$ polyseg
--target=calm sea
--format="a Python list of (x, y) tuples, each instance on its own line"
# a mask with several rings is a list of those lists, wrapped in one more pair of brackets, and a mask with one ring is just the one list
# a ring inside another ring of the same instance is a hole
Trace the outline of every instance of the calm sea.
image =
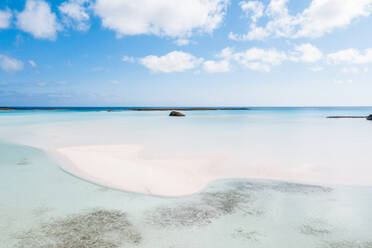
[[(327, 119), (331, 115), (372, 115), (372, 107), (271, 108), (255, 107), (245, 111), (185, 111), (186, 118), (169, 118), (167, 112), (139, 112), (133, 111), (111, 112), (106, 110), (123, 110), (128, 108), (62, 108), (58, 111), (0, 111), (0, 247), (141, 247), (178, 248), (187, 247), (224, 248), (228, 247), (287, 248), (310, 247), (319, 248), (371, 248), (372, 211), (372, 165), (370, 157), (372, 144), (372, 122), (364, 119)], [(252, 179), (224, 179), (213, 182), (201, 192), (194, 195), (176, 198), (157, 197), (115, 190), (82, 180), (63, 171), (49, 152), (61, 147), (92, 144), (140, 144), (144, 146), (143, 154), (151, 157), (184, 156), (217, 156), (219, 163), (225, 163), (233, 168), (248, 167), (252, 169)], [(307, 174), (311, 176), (304, 180), (266, 180), (253, 176), (267, 173), (277, 170), (286, 176)]]

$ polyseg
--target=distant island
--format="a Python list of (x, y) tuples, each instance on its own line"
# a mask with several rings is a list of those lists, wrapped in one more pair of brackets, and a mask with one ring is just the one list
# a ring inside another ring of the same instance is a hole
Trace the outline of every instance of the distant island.
[(328, 116), (327, 118), (337, 119), (350, 118), (354, 119), (355, 118), (361, 118), (366, 119), (371, 121), (372, 119), (372, 113), (371, 115), (365, 116)]
[(132, 108), (127, 110), (138, 111), (170, 111), (174, 110), (181, 111), (192, 111), (211, 110), (249, 110), (249, 108), (245, 107), (180, 107), (172, 108), (166, 107), (168, 108)]
[(332, 118), (336, 119), (343, 118), (367, 118), (367, 116), (327, 116), (327, 118)]
[(110, 112), (125, 111), (171, 111), (175, 110), (182, 111), (203, 111), (226, 110), (250, 110), (246, 107), (0, 107), (0, 111), (106, 111)]

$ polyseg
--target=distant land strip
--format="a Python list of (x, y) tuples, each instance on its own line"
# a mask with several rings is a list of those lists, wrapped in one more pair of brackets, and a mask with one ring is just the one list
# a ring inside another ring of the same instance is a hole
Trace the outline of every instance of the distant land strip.
[(183, 111), (191, 111), (210, 110), (249, 110), (249, 108), (243, 107), (179, 107), (175, 108), (131, 108), (127, 110), (138, 111), (170, 111), (174, 110)]
[(369, 116), (329, 116), (326, 118), (366, 118)]
[(75, 107), (67, 108), (69, 107), (63, 108), (64, 107), (58, 108), (38, 107), (32, 108), (34, 107), (0, 107), (0, 111), (90, 111), (88, 112), (95, 111), (106, 111), (110, 112), (125, 111), (170, 111), (174, 110), (185, 111), (200, 111), (223, 110), (250, 110), (246, 107), (173, 107), (175, 108), (169, 107), (163, 107), (165, 108), (158, 107), (154, 108), (150, 107), (122, 107), (124, 108), (118, 107), (113, 108), (107, 107), (102, 107), (98, 108), (92, 107)]

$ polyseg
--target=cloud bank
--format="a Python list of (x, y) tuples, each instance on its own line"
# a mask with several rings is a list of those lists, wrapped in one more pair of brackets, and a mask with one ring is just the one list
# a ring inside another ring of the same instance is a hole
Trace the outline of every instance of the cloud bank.
[[(343, 28), (359, 17), (366, 17), (370, 15), (372, 11), (372, 0), (344, 0), (341, 2), (338, 0), (312, 0), (309, 6), (301, 12), (294, 15), (290, 15), (287, 7), (289, 0), (271, 0), (269, 4), (265, 7), (259, 1), (244, 1), (240, 2), (241, 9), (249, 17), (251, 21), (249, 25), (250, 29), (248, 33), (244, 34), (229, 33), (229, 39), (240, 41), (253, 40), (261, 40), (270, 37), (303, 38), (315, 38), (320, 37), (327, 33), (329, 33), (338, 28)], [(265, 25), (260, 26), (256, 25), (257, 19), (266, 17), (268, 21)]]
[(10, 27), (11, 20), (12, 16), (12, 13), (8, 10), (0, 10), (0, 29), (5, 29)]
[(153, 72), (171, 73), (172, 72), (180, 72), (192, 69), (199, 65), (204, 59), (197, 58), (191, 54), (180, 51), (174, 51), (160, 57), (153, 55), (149, 55), (139, 60), (141, 64), (149, 69)]
[(23, 66), (24, 66), (22, 61), (0, 54), (0, 68), (4, 71), (8, 73), (12, 73), (23, 70)]
[(194, 31), (198, 32), (207, 33), (211, 32), (221, 24), (225, 15), (228, 0), (163, 0), (159, 1), (147, 0), (118, 0), (114, 1), (110, 0), (97, 0), (93, 8), (96, 15), (101, 18), (103, 27), (110, 29), (116, 32), (117, 36), (130, 35), (149, 34), (173, 37), (189, 37)]
[(16, 24), (18, 28), (33, 35), (35, 38), (44, 39), (55, 40), (57, 36), (57, 31), (61, 29), (61, 27), (57, 20), (56, 15), (52, 12), (49, 4), (43, 0), (27, 0), (25, 7), (23, 11), (17, 14), (17, 22)]

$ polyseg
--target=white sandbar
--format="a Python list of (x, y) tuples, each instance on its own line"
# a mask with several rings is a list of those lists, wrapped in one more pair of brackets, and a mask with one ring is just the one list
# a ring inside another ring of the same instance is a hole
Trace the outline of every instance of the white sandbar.
[(97, 145), (95, 146), (79, 146), (59, 148), (57, 151), (68, 163), (63, 167), (68, 171), (80, 177), (103, 185), (128, 191), (149, 194), (167, 196), (179, 196), (191, 194), (199, 191), (210, 182), (216, 179), (225, 178), (264, 178), (273, 179), (296, 180), (310, 182), (343, 183), (334, 179), (307, 171), (287, 171), (273, 167), (264, 168), (244, 167), (233, 167), (212, 158), (184, 157), (180, 157), (172, 156), (164, 158), (146, 158), (140, 154), (144, 147), (137, 145)]
[(138, 154), (142, 150), (142, 146), (130, 145), (106, 145), (104, 146), (82, 146), (61, 148), (57, 150), (58, 152), (71, 162), (65, 169), (78, 176), (104, 185), (124, 190), (142, 193), (169, 196), (175, 196), (191, 194), (200, 190), (209, 182), (208, 173), (201, 171), (209, 169), (208, 168), (206, 159), (191, 158), (144, 159)]

